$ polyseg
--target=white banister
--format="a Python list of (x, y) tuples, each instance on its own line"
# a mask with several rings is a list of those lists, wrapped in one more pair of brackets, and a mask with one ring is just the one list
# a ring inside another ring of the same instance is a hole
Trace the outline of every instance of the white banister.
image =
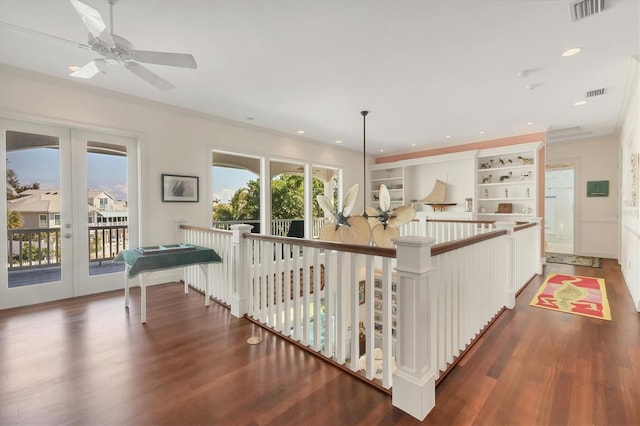
[(248, 312), (249, 281), (248, 276), (248, 271), (250, 263), (250, 257), (248, 241), (242, 235), (250, 232), (253, 226), (249, 225), (232, 225), (231, 229), (233, 233), (231, 241), (232, 247), (232, 254), (231, 261), (233, 266), (232, 281), (232, 294), (230, 299), (231, 309), (231, 314), (236, 317), (241, 317)]
[(186, 242), (212, 247), (223, 257), (223, 263), (213, 265), (219, 275), (213, 274), (216, 283), (203, 284), (196, 271), (189, 277), (197, 288), (212, 288), (211, 296), (229, 305), (234, 316), (246, 316), (332, 361), (392, 392), (392, 404), (422, 421), (435, 403), (435, 384), (505, 306), (514, 308), (515, 294), (540, 270), (540, 223), (499, 223), (495, 232), (493, 223), (468, 221), (419, 221), (416, 226), (441, 238), (458, 240), (434, 246), (434, 239), (426, 236), (402, 236), (395, 240), (397, 250), (363, 246), (355, 246), (302, 239), (250, 234), (251, 225), (234, 225), (234, 232), (184, 226)]
[(418, 419), (423, 420), (435, 404), (436, 359), (435, 355), (436, 329), (434, 288), (428, 277), (431, 268), (431, 251), (432, 239), (421, 237), (400, 237), (395, 241), (397, 248), (397, 310), (397, 370), (393, 377), (393, 390), (392, 401), (394, 406), (401, 409)]
[(506, 277), (506, 288), (504, 288), (505, 297), (504, 302), (504, 306), (509, 309), (513, 309), (515, 307), (516, 297), (516, 287), (517, 285), (514, 280), (514, 264), (517, 260), (514, 257), (514, 234), (515, 222), (495, 222), (495, 225), (498, 230), (506, 230), (507, 232), (505, 242), (507, 246), (506, 252), (507, 258), (501, 260), (506, 264), (506, 269), (505, 273)]

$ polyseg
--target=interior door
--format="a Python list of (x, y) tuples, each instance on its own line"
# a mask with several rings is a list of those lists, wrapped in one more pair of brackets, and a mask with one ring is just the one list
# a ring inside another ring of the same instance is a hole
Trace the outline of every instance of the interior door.
[(8, 183), (0, 189), (0, 197), (4, 204), (0, 211), (4, 226), (0, 226), (0, 236), (8, 243), (0, 245), (0, 257), (6, 260), (0, 276), (0, 309), (66, 298), (73, 296), (73, 240), (72, 233), (73, 213), (70, 133), (69, 129), (0, 119), (0, 148), (2, 156), (2, 165)]

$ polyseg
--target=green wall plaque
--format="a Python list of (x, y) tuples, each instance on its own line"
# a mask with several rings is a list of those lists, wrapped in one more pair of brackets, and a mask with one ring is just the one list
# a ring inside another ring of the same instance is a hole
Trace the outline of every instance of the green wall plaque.
[(609, 197), (609, 180), (603, 181), (587, 181), (587, 197)]

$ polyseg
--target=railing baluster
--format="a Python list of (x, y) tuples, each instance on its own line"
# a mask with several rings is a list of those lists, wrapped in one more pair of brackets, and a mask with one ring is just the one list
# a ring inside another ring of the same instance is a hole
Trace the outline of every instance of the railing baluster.
[(322, 294), (321, 283), (321, 270), (322, 266), (320, 260), (320, 250), (313, 248), (313, 289), (314, 311), (313, 315), (314, 321), (314, 339), (313, 346), (316, 351), (322, 351), (321, 341), (322, 327), (321, 329), (322, 322), (321, 317), (322, 305), (321, 298)]
[[(350, 334), (351, 350), (350, 349), (351, 357), (350, 368), (354, 371), (358, 370), (359, 347), (359, 284), (348, 286), (351, 290), (350, 299), (350, 324), (351, 330)], [(360, 278), (358, 272), (358, 254), (354, 253), (350, 253), (350, 283), (359, 283)], [(371, 330), (369, 330), (368, 336), (372, 334)]]

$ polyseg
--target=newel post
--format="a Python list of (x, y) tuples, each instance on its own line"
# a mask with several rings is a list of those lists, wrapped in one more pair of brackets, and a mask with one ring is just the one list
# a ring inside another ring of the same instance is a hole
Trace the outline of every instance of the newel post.
[(249, 247), (248, 240), (243, 238), (243, 234), (249, 233), (253, 227), (251, 225), (241, 224), (239, 225), (233, 225), (230, 227), (233, 233), (231, 238), (232, 248), (232, 255), (230, 260), (232, 263), (232, 294), (230, 298), (231, 310), (231, 314), (238, 318), (244, 316), (248, 309), (247, 302), (248, 304), (249, 286), (248, 272), (250, 265), (248, 247)]
[(506, 264), (507, 270), (505, 274), (505, 285), (504, 294), (505, 292), (504, 306), (508, 309), (512, 309), (515, 307), (516, 297), (515, 291), (516, 285), (514, 275), (514, 264), (517, 260), (514, 255), (514, 236), (515, 222), (495, 222), (496, 229), (501, 230), (507, 230), (506, 239), (507, 248), (506, 253), (507, 257), (504, 263)]
[(397, 251), (397, 288), (396, 292), (397, 304), (397, 326), (396, 357), (397, 369), (393, 376), (393, 388), (392, 401), (393, 405), (422, 421), (435, 405), (436, 353), (436, 301), (434, 283), (429, 280), (429, 272), (433, 269), (431, 265), (431, 247), (435, 241), (431, 238), (406, 236), (395, 240)]

